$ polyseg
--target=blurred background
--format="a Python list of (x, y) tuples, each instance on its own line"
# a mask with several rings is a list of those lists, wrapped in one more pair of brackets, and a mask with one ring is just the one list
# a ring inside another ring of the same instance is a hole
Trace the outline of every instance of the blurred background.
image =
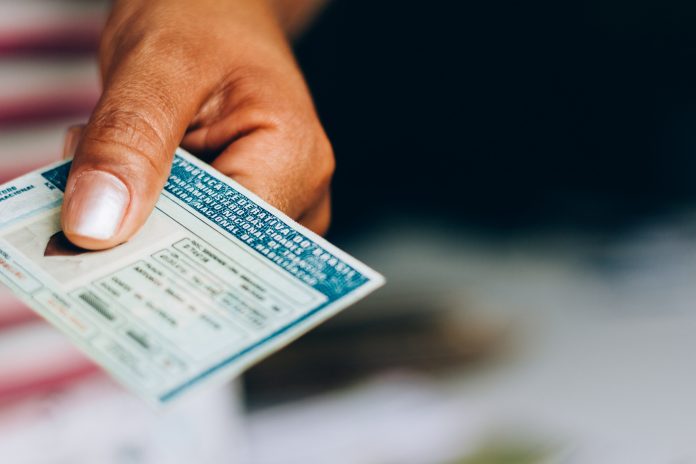
[[(292, 28), (296, 53), (336, 153), (338, 166), (334, 184), (334, 222), (328, 238), (387, 276), (388, 286), (250, 370), (235, 384), (197, 397), (171, 411), (156, 415), (116, 386), (54, 331), (4, 291), (0, 297), (0, 461), (11, 463), (300, 463), (364, 464), (696, 463), (696, 372), (693, 361), (696, 350), (696, 120), (696, 5), (686, 1), (614, 0), (492, 2), (309, 0), (313, 13)], [(66, 126), (86, 119), (100, 92), (95, 52), (108, 3), (82, 0), (6, 0), (0, 3), (0, 178), (4, 181), (59, 158)]]

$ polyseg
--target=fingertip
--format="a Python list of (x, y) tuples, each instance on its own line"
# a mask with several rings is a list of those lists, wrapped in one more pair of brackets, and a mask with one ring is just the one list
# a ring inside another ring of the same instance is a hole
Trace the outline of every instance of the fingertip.
[(298, 222), (319, 235), (323, 236), (328, 232), (331, 221), (331, 205), (330, 194), (327, 192), (317, 204), (298, 219)]
[(94, 250), (109, 248), (120, 243), (121, 230), (130, 202), (129, 190), (123, 182), (114, 175), (104, 171), (90, 170), (78, 174), (62, 208), (62, 220), (63, 232), (70, 241), (79, 247)]
[(77, 247), (85, 250), (96, 251), (106, 250), (121, 244), (121, 241), (111, 240), (98, 240), (91, 237), (79, 235), (65, 229), (63, 231), (65, 236), (71, 243)]

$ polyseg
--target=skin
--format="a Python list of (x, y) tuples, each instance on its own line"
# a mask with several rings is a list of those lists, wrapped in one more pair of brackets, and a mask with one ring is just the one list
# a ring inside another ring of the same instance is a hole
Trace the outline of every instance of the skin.
[[(334, 168), (332, 148), (317, 117), (309, 92), (288, 45), (285, 33), (279, 23), (284, 2), (272, 4), (262, 0), (124, 0), (115, 2), (104, 31), (99, 54), (104, 92), (85, 128), (71, 130), (66, 141), (66, 152), (75, 156), (67, 184), (62, 216), (63, 229), (68, 239), (79, 247), (96, 250), (112, 247), (127, 240), (138, 231), (152, 211), (167, 177), (175, 147), (181, 145), (317, 233), (325, 233), (330, 221), (329, 185)], [(75, 213), (70, 211), (71, 200), (91, 193), (81, 188), (77, 179), (90, 171), (101, 171), (113, 175), (126, 186), (129, 196), (126, 212), (113, 237), (101, 239), (80, 235), (75, 226)]]

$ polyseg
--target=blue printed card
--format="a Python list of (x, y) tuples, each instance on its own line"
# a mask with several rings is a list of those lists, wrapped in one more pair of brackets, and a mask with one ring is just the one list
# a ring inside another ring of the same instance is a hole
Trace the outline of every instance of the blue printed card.
[(0, 187), (0, 280), (38, 313), (70, 337), (73, 342), (124, 385), (154, 405), (166, 404), (195, 388), (223, 383), (385, 283), (379, 274), (300, 225), (229, 178), (179, 148), (175, 154), (170, 175), (152, 216), (132, 240), (115, 248), (97, 252), (60, 249), (60, 207), (70, 165), (69, 161), (26, 175)]

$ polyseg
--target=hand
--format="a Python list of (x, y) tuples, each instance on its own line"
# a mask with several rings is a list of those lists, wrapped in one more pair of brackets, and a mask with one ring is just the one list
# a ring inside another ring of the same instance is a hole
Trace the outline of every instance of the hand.
[(318, 120), (311, 98), (284, 36), (265, 0), (123, 0), (116, 1), (103, 33), (100, 55), (104, 91), (86, 127), (67, 141), (66, 150), (75, 154), (66, 188), (62, 216), (63, 233), (75, 244), (86, 249), (104, 249), (120, 244), (136, 233), (151, 213), (169, 173), (173, 153), (179, 144), (316, 232), (323, 233), (328, 226), (330, 215), (329, 186), (334, 167), (332, 148)]

